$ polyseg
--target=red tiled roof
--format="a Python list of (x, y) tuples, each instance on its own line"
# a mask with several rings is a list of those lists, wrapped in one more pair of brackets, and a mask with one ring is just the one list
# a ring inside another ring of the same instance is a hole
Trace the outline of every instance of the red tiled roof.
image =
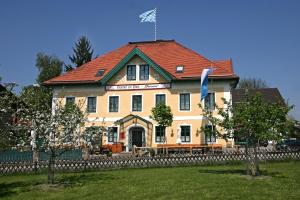
[[(190, 49), (185, 47), (173, 40), (159, 40), (154, 42), (131, 42), (115, 50), (98, 57), (87, 63), (71, 71), (59, 76), (46, 81), (45, 84), (77, 83), (90, 83), (99, 81), (123, 59), (128, 54), (135, 48), (137, 48), (163, 69), (173, 76), (174, 79), (184, 79), (200, 77), (203, 69), (205, 68), (214, 67), (215, 71), (210, 75), (211, 77), (238, 78), (234, 73), (231, 60), (211, 61)], [(176, 66), (180, 65), (185, 67), (183, 73), (176, 73)], [(96, 73), (101, 69), (106, 69), (102, 77), (96, 77)]]

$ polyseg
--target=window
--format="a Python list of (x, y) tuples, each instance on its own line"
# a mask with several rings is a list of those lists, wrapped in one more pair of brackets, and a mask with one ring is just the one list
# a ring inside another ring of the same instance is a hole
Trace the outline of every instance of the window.
[(118, 128), (116, 127), (109, 127), (108, 130), (108, 142), (112, 142), (115, 143), (117, 142), (118, 132)]
[(208, 93), (206, 97), (205, 98), (205, 109), (212, 110), (216, 109), (215, 108), (215, 93)]
[(142, 95), (133, 95), (132, 98), (132, 111), (142, 111)]
[(165, 94), (156, 94), (155, 101), (155, 105), (157, 105), (161, 103), (164, 104), (166, 104), (165, 99)]
[(184, 67), (182, 66), (177, 66), (176, 69), (176, 73), (183, 73)]
[(142, 80), (149, 80), (149, 65), (140, 65), (140, 73), (139, 77), (140, 75), (139, 79)]
[(190, 142), (190, 126), (181, 126), (181, 141), (184, 142)]
[(160, 126), (156, 126), (155, 129), (155, 142), (165, 142), (165, 127)]
[(66, 97), (66, 104), (74, 104), (75, 102), (75, 97)]
[(180, 110), (190, 110), (190, 94), (188, 93), (184, 93), (186, 94), (180, 94)]
[(127, 68), (127, 80), (136, 80), (136, 66), (134, 65), (128, 65)]
[(117, 96), (110, 96), (109, 99), (109, 112), (118, 112), (119, 106), (119, 97)]
[(88, 97), (87, 108), (87, 112), (96, 112), (96, 97)]
[(206, 124), (205, 129), (208, 129), (206, 133), (205, 134), (205, 143), (208, 144), (215, 143), (216, 141), (216, 134), (214, 130), (215, 130), (215, 127), (211, 125), (207, 125)]

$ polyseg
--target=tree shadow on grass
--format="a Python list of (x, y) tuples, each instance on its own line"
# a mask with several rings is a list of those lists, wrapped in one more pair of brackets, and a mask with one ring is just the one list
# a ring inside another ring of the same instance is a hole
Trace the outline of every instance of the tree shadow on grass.
[(16, 194), (22, 192), (30, 191), (31, 189), (30, 188), (34, 185), (40, 184), (39, 182), (19, 181), (15, 182), (7, 183), (0, 183), (0, 197), (11, 196)]
[[(55, 184), (49, 186), (46, 181), (47, 174), (45, 174), (45, 179), (41, 179), (38, 181), (26, 180), (26, 175), (24, 175), (24, 181), (17, 181), (8, 183), (4, 182), (0, 183), (0, 198), (7, 197), (11, 197), (20, 193), (34, 191), (53, 191), (62, 190), (66, 187), (71, 187), (78, 186), (95, 182), (106, 182), (112, 180), (118, 179), (119, 178), (105, 173), (73, 173), (67, 174), (69, 173), (59, 174), (59, 173), (55, 175)], [(5, 177), (8, 178), (10, 177)]]
[(113, 180), (118, 179), (117, 177), (104, 173), (76, 173), (74, 174), (65, 174), (61, 176), (58, 176), (56, 180), (57, 183), (65, 187), (71, 187), (88, 183), (97, 182), (104, 182)]
[[(246, 176), (247, 174), (245, 169), (228, 169), (224, 170), (220, 169), (216, 170), (208, 169), (201, 169), (200, 168), (199, 173), (214, 174), (232, 175), (241, 175)], [(265, 170), (260, 170), (260, 174), (261, 176), (272, 177), (283, 178), (284, 176), (279, 172), (272, 172)]]

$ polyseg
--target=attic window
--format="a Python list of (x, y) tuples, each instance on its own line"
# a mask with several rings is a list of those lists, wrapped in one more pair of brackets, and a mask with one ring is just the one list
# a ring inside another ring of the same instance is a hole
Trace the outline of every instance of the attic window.
[(101, 69), (97, 72), (96, 77), (100, 77), (103, 76), (103, 75), (105, 71), (105, 69)]
[(184, 67), (185, 66), (179, 65), (181, 66), (177, 66), (176, 69), (176, 73), (183, 73)]

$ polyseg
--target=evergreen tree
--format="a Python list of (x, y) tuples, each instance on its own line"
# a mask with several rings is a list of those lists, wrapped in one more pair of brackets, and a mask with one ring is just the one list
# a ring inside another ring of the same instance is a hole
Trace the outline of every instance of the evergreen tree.
[[(73, 48), (74, 54), (71, 56), (69, 56), (70, 61), (77, 67), (79, 67), (84, 64), (90, 61), (91, 61), (93, 54), (93, 50), (91, 46), (90, 41), (84, 36), (83, 36), (77, 41), (79, 42), (75, 43), (75, 47)], [(70, 65), (66, 65), (65, 69), (67, 71), (71, 70)]]

